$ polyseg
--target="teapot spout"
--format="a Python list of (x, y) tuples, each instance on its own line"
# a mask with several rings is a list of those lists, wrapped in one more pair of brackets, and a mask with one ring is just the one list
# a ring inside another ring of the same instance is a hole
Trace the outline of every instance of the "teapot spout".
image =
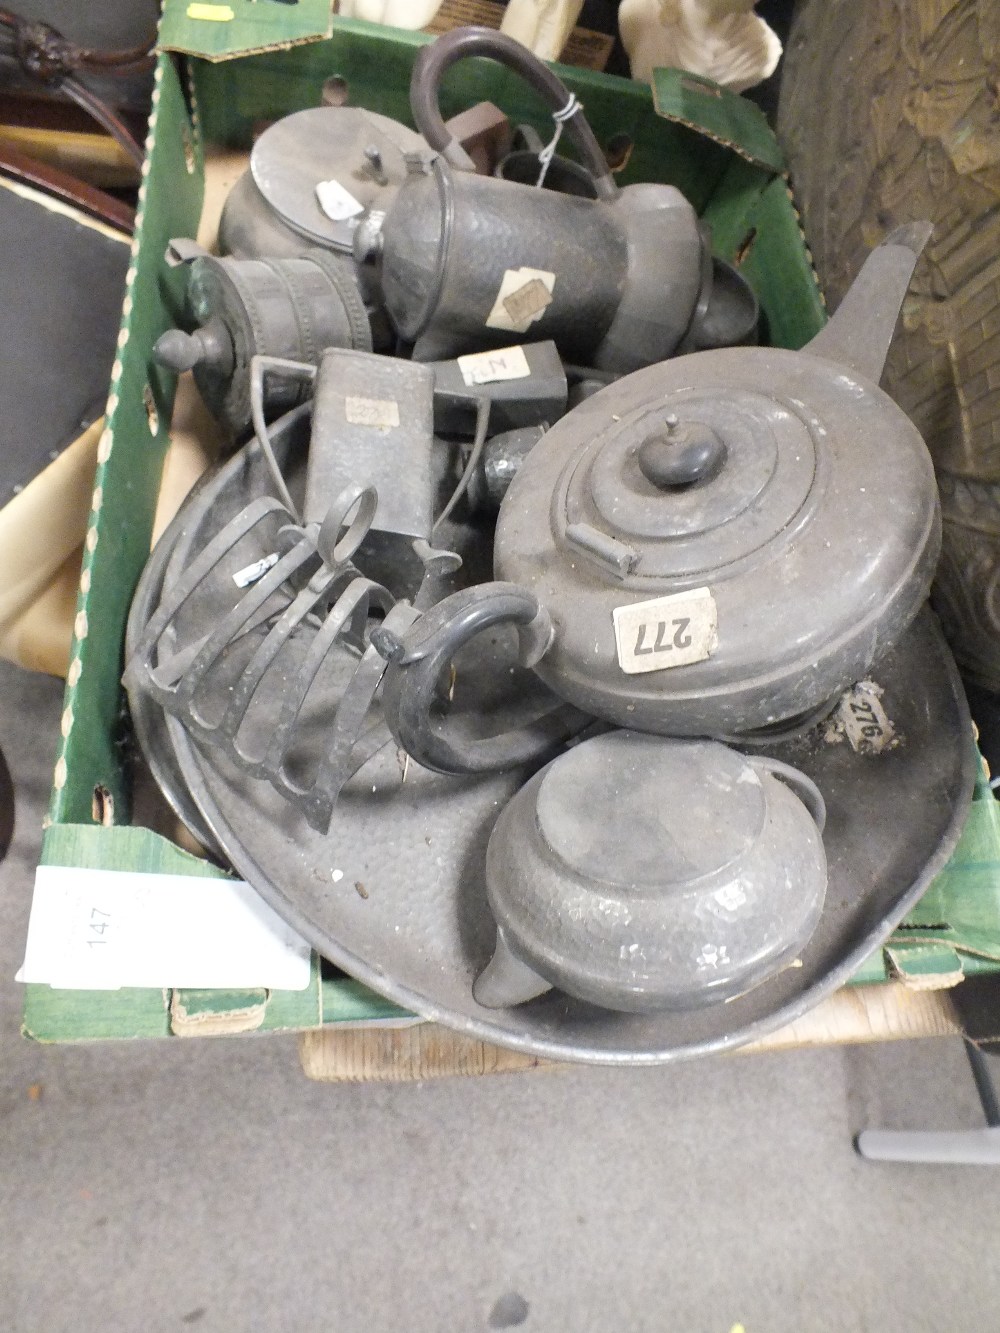
[(512, 953), (500, 929), (498, 927), (495, 951), (491, 960), (473, 984), (473, 995), (478, 1004), (491, 1009), (504, 1008), (526, 1002), (550, 990), (551, 985)]
[(880, 380), (889, 348), (915, 265), (933, 230), (931, 222), (915, 222), (898, 227), (872, 251), (829, 322), (802, 350), (838, 363), (876, 383)]

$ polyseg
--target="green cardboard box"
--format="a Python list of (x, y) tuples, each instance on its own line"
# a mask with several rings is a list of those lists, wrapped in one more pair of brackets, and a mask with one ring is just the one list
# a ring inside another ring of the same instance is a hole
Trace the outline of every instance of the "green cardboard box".
[[(178, 274), (163, 263), (169, 238), (195, 234), (203, 202), (205, 144), (250, 149), (254, 126), (318, 103), (324, 79), (337, 75), (345, 82), (350, 101), (410, 123), (408, 91), (412, 60), (426, 36), (329, 16), (329, 0), (305, 0), (296, 7), (239, 0), (208, 6), (166, 0), (134, 245), (95, 483), (58, 758), (42, 853), (43, 864), (207, 876), (223, 873), (148, 829), (132, 824), (126, 712), (120, 683), (124, 627), (133, 591), (148, 551), (176, 384), (151, 359), (152, 345), (178, 314), (183, 295)], [(658, 71), (654, 88), (586, 70), (560, 67), (560, 75), (581, 100), (600, 141), (631, 145), (620, 181), (657, 180), (678, 185), (711, 225), (715, 250), (738, 265), (758, 294), (771, 343), (792, 348), (802, 346), (824, 324), (824, 308), (776, 141), (763, 116), (750, 102), (678, 71)], [(309, 1028), (336, 1022), (405, 1022), (409, 1016), (314, 957), (310, 988), (304, 992), (130, 990), (95, 992), (26, 986), (24, 1032), (42, 1041)], [(982, 781), (960, 846), (925, 901), (858, 978), (869, 982), (900, 973), (940, 984), (1000, 961), (1000, 827), (992, 794)], [(544, 136), (552, 125), (539, 99), (515, 76), (491, 62), (465, 62), (448, 73), (441, 100), (446, 117), (483, 98), (497, 103), (517, 122), (533, 121)]]

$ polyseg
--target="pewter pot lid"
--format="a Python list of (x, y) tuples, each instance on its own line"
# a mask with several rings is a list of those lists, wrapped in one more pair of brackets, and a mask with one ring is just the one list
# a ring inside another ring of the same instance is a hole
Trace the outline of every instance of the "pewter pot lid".
[(923, 440), (903, 412), (876, 384), (923, 232), (889, 239), (873, 253), (829, 326), (803, 351), (736, 347), (681, 357), (631, 374), (585, 401), (551, 429), (527, 457), (504, 500), (496, 533), (496, 576), (530, 587), (556, 623), (556, 642), (537, 670), (570, 701), (620, 724), (680, 734), (730, 733), (765, 726), (815, 707), (857, 678), (909, 623), (927, 594), (939, 548), (940, 524), (932, 463)]
[[(739, 994), (783, 968), (805, 944), (819, 918), (826, 887), (826, 864), (822, 846), (823, 800), (815, 786), (798, 771), (759, 757), (749, 759), (718, 742), (669, 740), (620, 730), (593, 738), (565, 752), (524, 787), (502, 814), (488, 845), (486, 878), (490, 904), (498, 924), (499, 957), (476, 984), (479, 1003), (509, 1003), (539, 992), (537, 978), (606, 1007), (630, 1010), (696, 1006)], [(518, 965), (536, 974), (533, 986), (524, 974), (511, 977)]]
[[(268, 128), (255, 143), (250, 156), (250, 168), (231, 193), (220, 224), (220, 244), (223, 251), (243, 255), (291, 253), (316, 245), (350, 252), (355, 227), (364, 210), (385, 208), (407, 174), (405, 154), (427, 148), (422, 137), (401, 123), (380, 114), (355, 107), (328, 106), (311, 108), (283, 117)], [(326, 207), (320, 201), (324, 186)]]

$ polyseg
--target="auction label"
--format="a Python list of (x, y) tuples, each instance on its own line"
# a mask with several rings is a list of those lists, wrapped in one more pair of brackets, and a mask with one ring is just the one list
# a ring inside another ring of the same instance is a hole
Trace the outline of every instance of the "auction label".
[(535, 321), (541, 318), (548, 306), (552, 303), (556, 274), (551, 272), (527, 267), (505, 271), (495, 302), (485, 322), (488, 327), (524, 333)]
[(619, 665), (626, 674), (636, 674), (662, 670), (698, 662), (711, 656), (718, 643), (717, 607), (711, 590), (706, 587), (615, 608), (613, 616)]
[(348, 423), (386, 429), (399, 427), (400, 422), (399, 404), (392, 400), (374, 399), (352, 396), (345, 396), (345, 418)]
[(837, 710), (837, 718), (853, 750), (858, 753), (878, 754), (894, 745), (895, 729), (881, 701), (884, 690), (873, 681), (865, 680), (856, 684), (843, 695)]
[(472, 386), (530, 377), (531, 370), (522, 346), (517, 345), (497, 350), (458, 356), (457, 363), (464, 382), (468, 386)]

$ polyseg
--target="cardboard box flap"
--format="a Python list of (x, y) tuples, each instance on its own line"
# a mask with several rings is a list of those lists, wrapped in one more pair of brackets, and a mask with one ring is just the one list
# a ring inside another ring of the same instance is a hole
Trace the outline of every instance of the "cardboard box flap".
[(279, 0), (164, 0), (158, 38), (158, 49), (197, 56), (212, 61), (221, 61), (252, 53), (284, 49), (301, 43), (320, 40), (329, 36), (332, 28), (332, 0), (297, 0), (292, 4)]
[(964, 979), (962, 962), (955, 950), (948, 945), (940, 942), (920, 943), (898, 943), (893, 941), (885, 949), (893, 974), (911, 989), (923, 990), (952, 988)]
[(664, 118), (686, 126), (728, 148), (747, 161), (772, 174), (785, 175), (786, 169), (781, 149), (762, 111), (753, 103), (704, 77), (678, 69), (656, 69), (653, 75), (653, 99), (657, 113)]

